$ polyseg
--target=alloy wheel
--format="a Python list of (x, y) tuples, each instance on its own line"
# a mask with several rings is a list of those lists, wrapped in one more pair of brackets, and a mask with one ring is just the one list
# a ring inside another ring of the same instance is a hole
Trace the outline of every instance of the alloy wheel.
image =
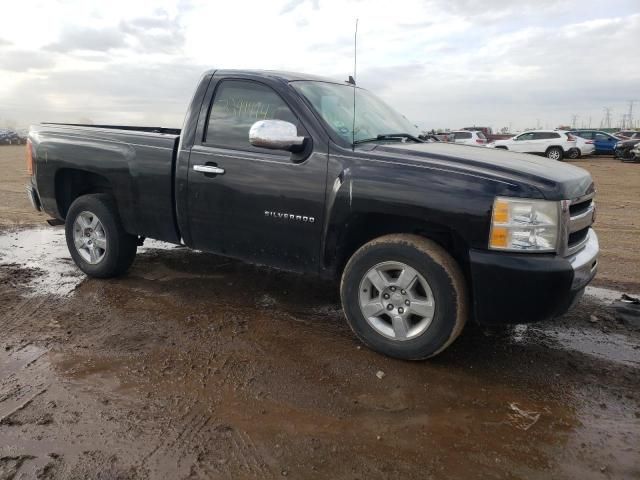
[(388, 261), (376, 265), (367, 271), (360, 282), (359, 297), (359, 303), (361, 311), (367, 322), (375, 331), (388, 338), (398, 341), (404, 341), (412, 339), (420, 335), (426, 331), (434, 318), (436, 305), (430, 285), (424, 277), (412, 267), (404, 263), (396, 261)]

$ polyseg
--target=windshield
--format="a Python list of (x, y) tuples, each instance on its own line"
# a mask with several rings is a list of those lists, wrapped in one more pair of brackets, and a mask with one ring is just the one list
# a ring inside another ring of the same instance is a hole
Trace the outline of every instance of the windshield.
[[(406, 134), (416, 137), (420, 134), (417, 128), (402, 115), (392, 109), (368, 91), (353, 86), (314, 81), (294, 81), (291, 85), (308, 100), (316, 111), (335, 133), (351, 144), (355, 139), (355, 143), (367, 140), (376, 140), (380, 136), (395, 134)], [(355, 129), (353, 127), (354, 94), (355, 87), (355, 104), (356, 116)], [(383, 140), (402, 140), (403, 139), (394, 137)], [(354, 136), (352, 130), (356, 131)]]

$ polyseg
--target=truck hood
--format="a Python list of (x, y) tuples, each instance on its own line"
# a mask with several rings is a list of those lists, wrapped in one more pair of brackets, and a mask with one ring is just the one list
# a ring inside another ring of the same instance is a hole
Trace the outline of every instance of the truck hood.
[(523, 184), (537, 188), (543, 197), (551, 200), (574, 199), (595, 191), (592, 178), (586, 170), (569, 164), (534, 155), (511, 152), (506, 150), (435, 142), (433, 143), (406, 143), (377, 145), (372, 152), (393, 158), (397, 161), (406, 160), (417, 165), (425, 165), (459, 171), (514, 184)]

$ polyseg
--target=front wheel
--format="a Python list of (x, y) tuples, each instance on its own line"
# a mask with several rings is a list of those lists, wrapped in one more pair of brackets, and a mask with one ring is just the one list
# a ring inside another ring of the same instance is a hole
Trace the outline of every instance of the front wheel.
[(121, 222), (116, 205), (112, 197), (106, 194), (92, 194), (79, 197), (70, 206), (65, 221), (65, 231), (67, 244), (71, 255), (77, 266), (85, 273), (90, 276), (100, 278), (107, 278), (117, 276), (126, 272), (133, 262), (137, 248), (137, 237), (125, 232)]
[(452, 343), (462, 331), (468, 315), (468, 299), (465, 279), (458, 264), (444, 249), (434, 242), (420, 236), (399, 234), (383, 236), (364, 245), (352, 256), (344, 270), (341, 283), (341, 298), (347, 321), (358, 338), (372, 349), (389, 356), (409, 360), (421, 360), (437, 355)]
[(547, 150), (546, 155), (549, 159), (555, 160), (559, 161), (563, 159), (563, 157), (564, 153), (562, 149), (558, 147), (552, 147)]

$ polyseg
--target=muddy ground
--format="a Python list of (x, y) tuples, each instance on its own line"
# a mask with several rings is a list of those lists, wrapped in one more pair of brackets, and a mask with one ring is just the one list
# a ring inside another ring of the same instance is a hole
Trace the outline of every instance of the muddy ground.
[[(554, 322), (489, 331), (470, 326), (442, 356), (427, 362), (411, 363), (387, 359), (360, 346), (344, 322), (334, 285), (153, 242), (141, 250), (129, 276), (103, 282), (84, 278), (69, 260), (62, 230), (45, 226), (43, 217), (31, 212), (23, 196), (22, 149), (0, 146), (0, 388), (0, 479), (317, 478), (347, 479), (400, 478), (638, 478), (640, 474), (640, 325), (619, 316), (606, 302), (619, 294), (592, 289), (570, 313)], [(640, 292), (638, 248), (640, 167), (602, 158), (578, 162), (592, 172), (599, 187), (597, 224), (603, 248), (599, 285), (635, 293)]]

